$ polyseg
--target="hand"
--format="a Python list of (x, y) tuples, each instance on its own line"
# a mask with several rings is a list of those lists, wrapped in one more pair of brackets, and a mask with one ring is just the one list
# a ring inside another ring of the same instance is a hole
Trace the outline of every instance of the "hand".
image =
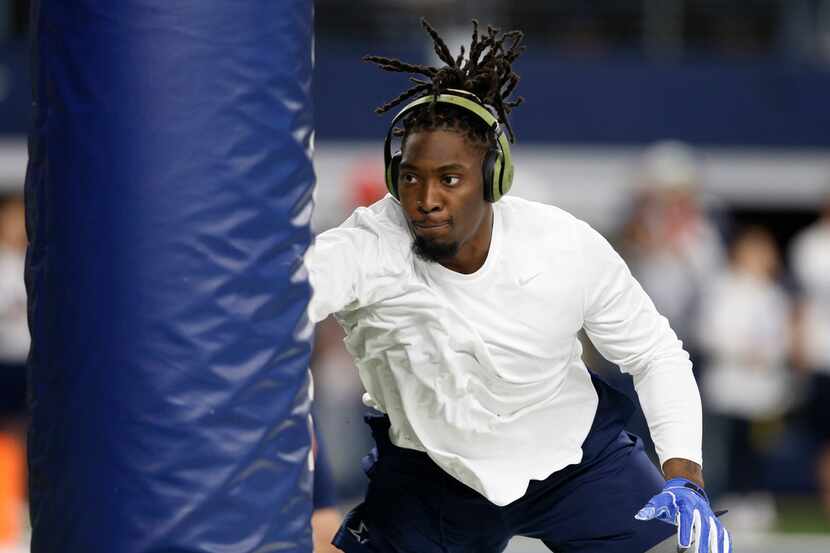
[(678, 550), (687, 552), (694, 542), (694, 553), (733, 553), (730, 535), (712, 511), (707, 497), (703, 489), (686, 478), (673, 478), (667, 482), (661, 493), (654, 496), (634, 517), (639, 520), (650, 520), (655, 519), (678, 526)]

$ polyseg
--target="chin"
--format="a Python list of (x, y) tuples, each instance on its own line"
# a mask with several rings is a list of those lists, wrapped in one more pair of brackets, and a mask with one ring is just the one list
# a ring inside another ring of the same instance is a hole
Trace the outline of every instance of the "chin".
[(412, 249), (416, 256), (425, 261), (434, 262), (453, 258), (457, 254), (459, 247), (459, 243), (454, 241), (447, 242), (434, 239), (429, 239), (416, 235), (412, 245)]

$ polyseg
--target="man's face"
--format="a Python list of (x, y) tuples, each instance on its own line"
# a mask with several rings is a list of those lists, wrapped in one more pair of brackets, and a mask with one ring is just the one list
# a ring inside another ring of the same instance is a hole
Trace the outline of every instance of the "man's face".
[(407, 136), (404, 144), (398, 180), (398, 189), (400, 201), (415, 236), (414, 250), (420, 257), (432, 261), (451, 260), (468, 242), (485, 237), (489, 241), (489, 228), (483, 228), (491, 207), (484, 199), (482, 187), (482, 166), (484, 149), (469, 142), (461, 133), (447, 130), (415, 131)]

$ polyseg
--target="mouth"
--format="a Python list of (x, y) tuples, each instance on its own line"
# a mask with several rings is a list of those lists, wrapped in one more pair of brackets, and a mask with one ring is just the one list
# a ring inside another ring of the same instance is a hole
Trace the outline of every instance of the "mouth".
[(419, 222), (413, 222), (414, 232), (419, 235), (429, 235), (441, 233), (450, 227), (450, 221), (423, 221)]
[(449, 226), (449, 221), (436, 222), (428, 221), (423, 222), (414, 222), (414, 226), (425, 229), (438, 228), (442, 227)]

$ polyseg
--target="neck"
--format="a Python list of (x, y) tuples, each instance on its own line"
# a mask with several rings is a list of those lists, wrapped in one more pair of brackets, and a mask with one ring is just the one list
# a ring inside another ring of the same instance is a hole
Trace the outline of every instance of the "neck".
[(451, 270), (464, 274), (470, 274), (475, 272), (481, 268), (486, 260), (491, 246), (493, 224), (494, 218), (492, 206), (488, 205), (487, 212), (475, 233), (470, 239), (461, 244), (456, 255), (451, 258), (438, 260), (441, 265)]

